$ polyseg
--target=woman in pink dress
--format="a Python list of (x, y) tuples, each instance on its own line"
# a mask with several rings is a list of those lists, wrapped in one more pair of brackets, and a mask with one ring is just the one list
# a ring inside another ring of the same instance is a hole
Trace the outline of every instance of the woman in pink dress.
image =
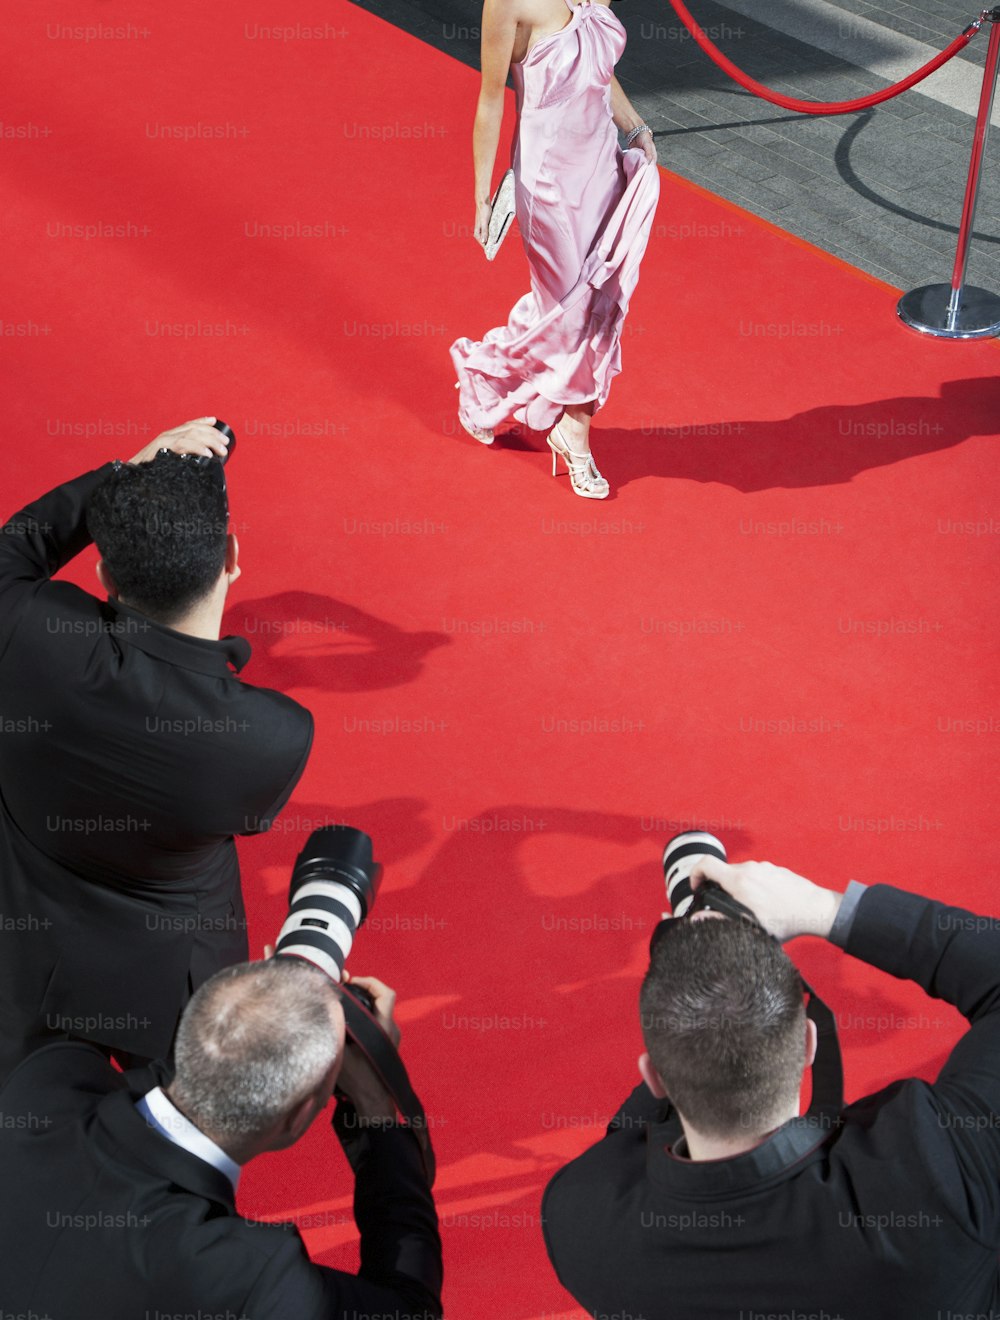
[[(450, 349), (458, 377), (460, 422), (469, 433), (488, 445), (496, 426), (511, 415), (535, 430), (547, 430), (555, 475), (558, 458), (563, 459), (576, 495), (605, 499), (610, 488), (595, 466), (589, 444), (591, 416), (607, 399), (613, 377), (620, 371), (620, 332), (653, 220), (660, 185), (652, 134), (632, 107), (612, 72), (625, 47), (625, 31), (604, 0), (485, 0), (482, 27), (482, 81), (474, 129), (476, 239), (485, 244), (491, 212), (491, 182), (500, 134), (507, 74), (513, 74), (519, 116), (514, 151), (516, 213), (530, 270), (531, 290), (513, 308), (507, 325), (490, 331), (480, 343), (462, 337)], [(624, 153), (618, 146), (618, 129), (626, 135)]]

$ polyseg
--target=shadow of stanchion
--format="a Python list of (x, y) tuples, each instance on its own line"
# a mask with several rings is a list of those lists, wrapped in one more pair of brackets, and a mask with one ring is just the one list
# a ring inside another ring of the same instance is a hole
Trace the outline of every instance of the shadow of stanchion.
[(288, 591), (230, 604), (223, 619), (223, 631), (239, 634), (250, 642), (253, 653), (247, 676), (256, 684), (272, 686), (284, 691), (306, 689), (351, 692), (390, 688), (409, 683), (418, 677), (428, 654), (451, 640), (442, 633), (428, 631), (410, 632), (344, 601), (309, 591)]
[[(901, 206), (877, 192), (862, 180), (853, 165), (851, 158), (852, 147), (860, 135), (870, 123), (874, 112), (869, 110), (859, 115), (846, 129), (835, 149), (834, 160), (839, 176), (856, 194), (883, 210), (899, 217), (911, 220), (925, 227), (958, 236), (958, 224), (935, 220), (926, 214)], [(971, 235), (971, 241), (1000, 244), (1000, 233), (988, 233), (976, 228)], [(954, 148), (962, 161), (962, 171), (964, 176), (973, 142), (973, 132), (970, 125), (968, 148)], [(957, 190), (954, 202), (956, 218), (961, 216), (963, 199), (961, 190)]]

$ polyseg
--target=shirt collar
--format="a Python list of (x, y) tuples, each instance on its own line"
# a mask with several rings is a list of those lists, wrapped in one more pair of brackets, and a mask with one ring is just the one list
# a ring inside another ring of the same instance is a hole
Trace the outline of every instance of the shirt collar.
[(805, 1115), (788, 1121), (751, 1150), (735, 1156), (713, 1160), (693, 1161), (687, 1153), (686, 1141), (680, 1140), (675, 1126), (670, 1123), (650, 1125), (648, 1129), (647, 1172), (654, 1183), (684, 1197), (695, 1199), (707, 1199), (740, 1193), (794, 1175), (808, 1160), (822, 1158), (822, 1151), (836, 1134), (836, 1128), (817, 1116)]
[(105, 607), (111, 614), (109, 631), (143, 652), (193, 670), (213, 675), (229, 675), (229, 665), (239, 673), (250, 657), (252, 648), (245, 639), (234, 635), (228, 635), (216, 641), (186, 634), (153, 621), (145, 615), (116, 599), (108, 598)]
[(171, 1142), (212, 1166), (225, 1175), (236, 1192), (240, 1174), (240, 1166), (176, 1108), (160, 1087), (155, 1087), (137, 1101), (135, 1107), (146, 1119), (150, 1126)]

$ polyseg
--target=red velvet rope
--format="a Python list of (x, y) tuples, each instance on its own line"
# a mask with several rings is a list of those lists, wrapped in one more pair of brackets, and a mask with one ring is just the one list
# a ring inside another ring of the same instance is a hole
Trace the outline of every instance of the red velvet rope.
[(718, 49), (699, 26), (682, 0), (670, 0), (676, 13), (704, 52), (722, 69), (747, 90), (767, 101), (792, 111), (817, 115), (831, 115), (855, 112), (869, 108), (887, 100), (907, 90), (927, 77), (954, 56), (970, 42), (978, 30), (978, 23), (972, 24), (945, 49), (920, 68), (901, 81), (870, 95), (844, 102), (818, 102), (802, 100), (782, 95), (751, 78), (741, 70)]

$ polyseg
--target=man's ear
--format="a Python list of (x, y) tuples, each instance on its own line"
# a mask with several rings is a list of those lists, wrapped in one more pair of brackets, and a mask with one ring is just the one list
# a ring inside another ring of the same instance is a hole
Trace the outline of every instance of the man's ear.
[(114, 599), (118, 599), (119, 595), (118, 587), (110, 573), (104, 560), (100, 558), (96, 565), (96, 575), (101, 586), (108, 596)]
[(277, 1140), (271, 1149), (284, 1149), (296, 1143), (309, 1127), (319, 1111), (315, 1094), (310, 1094), (298, 1103), (280, 1122), (275, 1133)]
[(241, 569), (238, 563), (239, 552), (238, 539), (234, 533), (227, 533), (225, 569), (230, 584), (236, 580), (241, 574)]
[(818, 1034), (816, 1023), (810, 1018), (806, 1018), (806, 1035), (805, 1046), (806, 1050), (805, 1065), (806, 1068), (810, 1067), (814, 1061), (817, 1052)]
[(655, 1098), (662, 1099), (667, 1098), (667, 1092), (661, 1077), (653, 1065), (648, 1053), (643, 1053), (638, 1060), (638, 1066), (640, 1074), (647, 1087)]

